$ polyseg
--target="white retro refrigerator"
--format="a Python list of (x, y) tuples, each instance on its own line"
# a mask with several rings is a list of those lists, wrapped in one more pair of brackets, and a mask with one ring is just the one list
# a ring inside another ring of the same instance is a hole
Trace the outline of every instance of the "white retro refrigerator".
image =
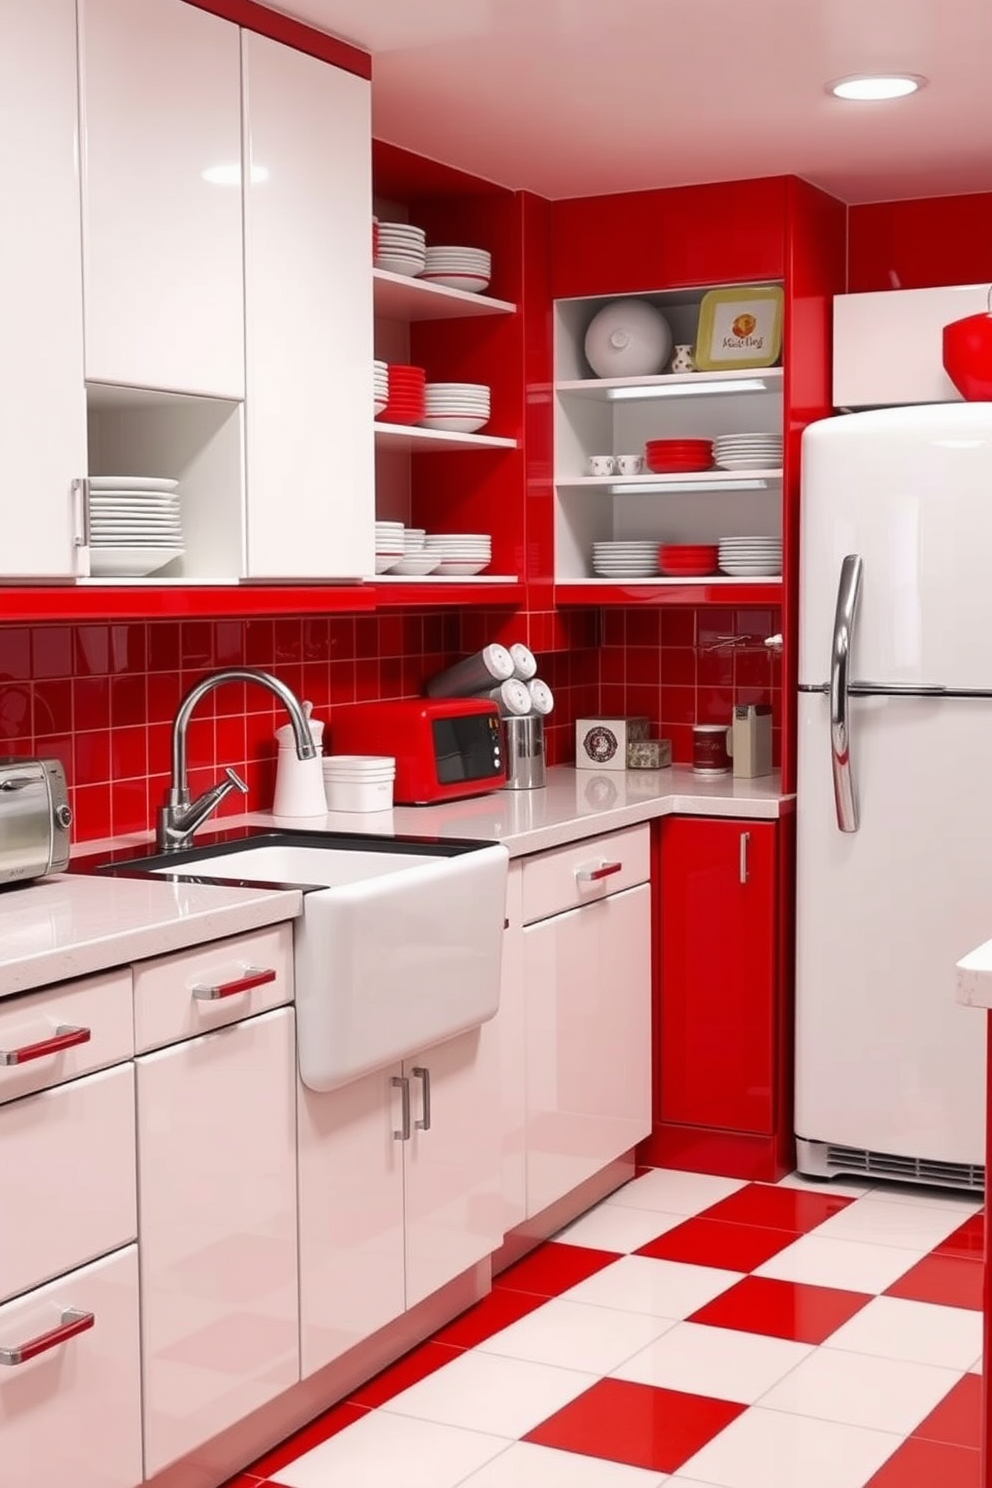
[(955, 962), (992, 935), (992, 403), (900, 407), (837, 417), (809, 426), (803, 437), (797, 803), (796, 1129), (799, 1170), (813, 1174), (849, 1172), (966, 1187), (983, 1185), (985, 1102), (985, 1017), (955, 1003)]

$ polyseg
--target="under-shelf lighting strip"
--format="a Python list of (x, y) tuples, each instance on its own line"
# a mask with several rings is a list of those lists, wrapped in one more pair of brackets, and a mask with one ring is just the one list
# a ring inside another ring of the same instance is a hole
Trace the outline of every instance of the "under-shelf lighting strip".
[(679, 482), (675, 481), (643, 482), (610, 485), (607, 489), (610, 495), (675, 493), (684, 492), (698, 492), (703, 490), (738, 491), (768, 489), (769, 481), (762, 479), (741, 479), (714, 483), (712, 486), (702, 482)]
[(644, 400), (669, 396), (684, 396), (708, 394), (768, 391), (768, 383), (759, 377), (723, 381), (719, 380), (692, 382), (682, 382), (670, 385), (619, 387), (606, 390), (607, 400)]

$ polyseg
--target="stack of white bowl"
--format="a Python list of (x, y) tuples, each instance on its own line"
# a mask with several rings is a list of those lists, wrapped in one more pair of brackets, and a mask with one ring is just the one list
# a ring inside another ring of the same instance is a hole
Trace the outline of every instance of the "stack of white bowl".
[(389, 395), (388, 382), (388, 365), (386, 361), (376, 359), (373, 364), (374, 372), (374, 413), (377, 417), (385, 408), (388, 402)]
[(491, 277), (491, 254), (486, 250), (458, 245), (427, 247), (424, 267), (420, 270), (420, 277), (433, 283), (469, 292), (482, 292), (489, 284)]
[(714, 462), (718, 468), (729, 470), (778, 469), (782, 465), (783, 440), (781, 434), (754, 432), (718, 436), (713, 442), (713, 454)]
[(377, 574), (387, 572), (404, 557), (404, 524), (400, 522), (377, 520), (375, 524), (375, 570)]
[(719, 545), (719, 568), (725, 574), (738, 577), (780, 576), (782, 569), (782, 543), (780, 537), (755, 535), (744, 535), (724, 538)]
[(427, 428), (450, 432), (473, 433), (484, 427), (490, 418), (491, 391), (489, 385), (453, 382), (449, 383), (428, 383), (425, 387), (425, 414), (420, 423)]
[(439, 560), (436, 572), (439, 576), (468, 577), (482, 572), (491, 562), (491, 535), (475, 533), (451, 534), (428, 534), (425, 539), (425, 551)]
[(321, 759), (327, 808), (332, 811), (361, 812), (391, 810), (393, 803), (393, 786), (396, 765), (395, 758), (386, 756), (330, 755)]
[(593, 543), (592, 564), (594, 573), (600, 577), (617, 579), (655, 576), (658, 572), (658, 540), (627, 540), (623, 541), (601, 541)]
[(421, 576), (434, 572), (441, 561), (435, 553), (427, 551), (425, 545), (426, 529), (406, 527), (403, 532), (404, 546), (404, 554), (401, 561), (393, 564), (389, 572), (405, 576)]
[(426, 236), (424, 230), (410, 224), (383, 222), (378, 223), (378, 250), (374, 262), (376, 268), (399, 274), (415, 277), (421, 274), (426, 265)]

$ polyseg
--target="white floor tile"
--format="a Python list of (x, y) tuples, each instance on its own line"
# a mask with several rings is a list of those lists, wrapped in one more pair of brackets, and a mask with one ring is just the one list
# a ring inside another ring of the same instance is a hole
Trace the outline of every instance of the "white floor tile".
[(881, 1296), (875, 1298), (830, 1337), (830, 1349), (923, 1363), (959, 1370), (967, 1370), (974, 1360), (976, 1348), (981, 1349), (982, 1313), (961, 1308)]
[(677, 1320), (688, 1316), (741, 1279), (744, 1273), (636, 1256), (624, 1256), (562, 1294), (565, 1300)]
[(606, 1202), (599, 1205), (553, 1236), (556, 1241), (626, 1254), (636, 1250), (650, 1241), (685, 1222), (685, 1214), (623, 1207)]
[(833, 1240), (821, 1237), (818, 1232), (803, 1236), (755, 1269), (754, 1275), (870, 1293), (882, 1292), (907, 1271), (925, 1254), (924, 1250), (899, 1249), (850, 1240)]
[(853, 1354), (822, 1346), (761, 1398), (762, 1408), (907, 1435), (923, 1420), (955, 1384), (961, 1372), (913, 1362)]
[(517, 1443), (466, 1480), (464, 1488), (658, 1488), (673, 1481), (655, 1472), (528, 1443)]
[(697, 1482), (719, 1488), (861, 1488), (900, 1444), (901, 1438), (892, 1434), (753, 1408), (736, 1419), (680, 1469), (680, 1477), (670, 1480), (669, 1488), (686, 1481), (686, 1488)]
[(696, 1214), (746, 1185), (745, 1181), (677, 1170), (656, 1169), (633, 1180), (610, 1196), (605, 1202), (609, 1205), (653, 1210), (686, 1216)]
[(505, 1439), (420, 1420), (406, 1419), (379, 1411), (373, 1411), (270, 1477), (272, 1482), (291, 1488), (327, 1488), (331, 1484), (346, 1484), (348, 1488), (383, 1488), (384, 1484), (402, 1483), (403, 1488), (455, 1488), (468, 1474), (507, 1448)]
[(930, 1205), (954, 1211), (959, 1217), (957, 1222), (962, 1223), (968, 1215), (979, 1211), (984, 1205), (982, 1195), (972, 1195), (964, 1191), (939, 1189), (907, 1184), (894, 1183), (882, 1181), (873, 1190), (873, 1198), (891, 1202), (918, 1205)]
[(957, 1208), (930, 1204), (919, 1205), (886, 1201), (873, 1194), (848, 1206), (819, 1225), (816, 1231), (817, 1238), (853, 1240), (880, 1245), (905, 1248), (925, 1253), (947, 1238), (962, 1222), (961, 1212)]
[(673, 1325), (668, 1319), (554, 1298), (535, 1311), (490, 1337), (478, 1347), (481, 1351), (507, 1357), (605, 1375), (657, 1338)]
[(872, 1181), (853, 1178), (822, 1180), (808, 1178), (795, 1172), (781, 1179), (777, 1186), (793, 1188), (825, 1195), (837, 1195), (845, 1197), (859, 1198), (872, 1191), (877, 1186)]
[(810, 1345), (765, 1336), (682, 1322), (612, 1371), (614, 1377), (628, 1381), (747, 1404), (752, 1404), (812, 1352)]
[(488, 1433), (516, 1440), (595, 1384), (597, 1375), (496, 1356), (471, 1350), (389, 1400), (384, 1411)]

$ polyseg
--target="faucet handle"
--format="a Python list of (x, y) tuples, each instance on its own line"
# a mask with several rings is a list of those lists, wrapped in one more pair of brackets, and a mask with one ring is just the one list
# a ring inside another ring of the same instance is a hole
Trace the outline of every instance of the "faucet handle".
[(225, 776), (231, 787), (239, 790), (242, 794), (247, 795), (248, 791), (248, 786), (232, 767), (226, 767), (225, 772)]

